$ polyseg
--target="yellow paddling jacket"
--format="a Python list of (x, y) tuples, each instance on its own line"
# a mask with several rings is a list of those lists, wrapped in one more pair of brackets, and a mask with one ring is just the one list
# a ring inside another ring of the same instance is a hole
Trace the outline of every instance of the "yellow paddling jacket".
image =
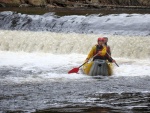
[[(104, 46), (94, 45), (96, 46), (93, 46), (88, 55), (87, 58), (88, 59), (92, 58), (95, 54), (96, 56), (95, 55), (94, 59), (99, 59), (97, 58), (101, 59), (105, 59), (104, 58), (106, 55), (107, 51), (107, 47), (106, 46), (102, 47)], [(100, 50), (101, 52), (101, 53), (97, 55), (96, 55)]]
[[(107, 46), (102, 47), (104, 46), (102, 46), (97, 45), (93, 46), (89, 53), (87, 57), (88, 60), (94, 56), (95, 54), (96, 56), (92, 59), (95, 60), (95, 59), (108, 60), (110, 62), (112, 62), (113, 59), (110, 57), (109, 56), (107, 53)], [(101, 54), (96, 55), (100, 50), (101, 52)]]

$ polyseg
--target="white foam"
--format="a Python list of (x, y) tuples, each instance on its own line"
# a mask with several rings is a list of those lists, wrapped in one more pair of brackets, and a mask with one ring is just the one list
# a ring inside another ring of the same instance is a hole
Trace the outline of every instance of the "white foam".
[[(67, 33), (69, 34), (64, 33), (60, 33), (42, 32), (12, 31), (6, 31), (0, 30), (0, 50), (5, 51), (13, 51), (18, 52), (16, 51), (33, 52), (42, 52), (56, 54), (68, 54), (72, 53), (83, 54), (88, 54), (93, 45), (97, 44), (97, 39), (98, 37), (102, 37), (104, 35), (85, 34)], [(108, 36), (109, 40), (108, 44), (110, 45), (112, 52), (112, 56), (117, 57), (127, 58), (131, 58), (148, 59), (150, 55), (150, 37), (148, 36), (121, 36), (116, 36), (110, 35)]]
[(115, 67), (114, 70), (114, 75), (117, 76), (139, 76), (141, 77), (150, 76), (150, 65), (149, 60), (145, 60), (131, 59), (126, 59), (118, 58), (118, 62), (120, 63), (120, 67)]
[(58, 81), (64, 80), (62, 81), (69, 80), (76, 80), (84, 78), (88, 78), (89, 77), (82, 74), (68, 74), (69, 69), (70, 70), (76, 66), (78, 67), (82, 61), (80, 60), (84, 59), (84, 55), (77, 54), (63, 55), (58, 54), (58, 55), (51, 54), (47, 53), (34, 53), (16, 52), (2, 52), (1, 50), (0, 55), (0, 60), (1, 58), (0, 64), (0, 68), (6, 68), (10, 71), (14, 69), (16, 69), (14, 73), (14, 74), (19, 72), (16, 71), (21, 70), (22, 72), (18, 74), (30, 71), (31, 73), (27, 74), (25, 73), (25, 76), (19, 75), (19, 77), (14, 75), (6, 75), (8, 76), (4, 79), (1, 79), (1, 82), (4, 82), (9, 83), (10, 81), (13, 82), (17, 83), (36, 82), (56, 81), (60, 80)]
[[(35, 53), (15, 52), (2, 52), (1, 50), (0, 55), (0, 60), (1, 58), (0, 64), (0, 68), (8, 69), (10, 71), (14, 69), (16, 69), (13, 75), (7, 75), (3, 78), (4, 77), (0, 78), (1, 83), (8, 83), (6, 84), (13, 83), (25, 83), (36, 82), (34, 83), (41, 82), (51, 82), (56, 81), (60, 82), (71, 81), (83, 81), (92, 81), (92, 77), (82, 74), (80, 70), (78, 74), (68, 74), (68, 71), (72, 69), (81, 65), (86, 57), (86, 55), (80, 54), (68, 54), (70, 55), (64, 54), (56, 54), (58, 55), (47, 53)], [(116, 67), (114, 63), (114, 75), (111, 75), (115, 77), (128, 76), (140, 76), (138, 77), (150, 76), (150, 65), (149, 60), (133, 60), (129, 59), (115, 58), (120, 67)], [(29, 71), (32, 73), (25, 73), (24, 75), (24, 72), (28, 72)], [(19, 73), (17, 72), (19, 69)]]

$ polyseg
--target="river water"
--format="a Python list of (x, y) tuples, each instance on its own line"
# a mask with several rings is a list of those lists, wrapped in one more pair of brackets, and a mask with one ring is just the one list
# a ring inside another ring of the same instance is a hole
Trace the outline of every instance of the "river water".
[[(150, 62), (150, 28), (149, 24), (150, 14), (129, 14), (125, 13), (121, 14), (98, 15), (100, 14), (59, 16), (50, 12), (43, 15), (33, 15), (10, 12), (1, 12), (0, 15), (0, 88), (0, 112), (5, 113), (9, 112), (28, 113), (34, 112), (39, 113), (51, 112), (52, 113), (56, 112), (58, 113), (62, 112), (83, 113), (150, 113)], [(97, 38), (101, 36), (108, 36), (112, 52), (112, 56), (120, 66), (118, 68), (114, 63), (114, 74), (111, 76), (96, 76), (96, 77), (84, 75), (80, 69), (78, 74), (68, 74), (68, 71), (75, 67), (81, 66), (91, 48), (96, 42)]]

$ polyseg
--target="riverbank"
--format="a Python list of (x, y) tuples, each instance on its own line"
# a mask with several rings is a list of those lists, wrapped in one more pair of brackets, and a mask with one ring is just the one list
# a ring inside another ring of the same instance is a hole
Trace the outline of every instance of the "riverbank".
[(0, 7), (37, 7), (54, 8), (73, 8), (77, 9), (79, 8), (96, 9), (104, 9), (102, 8), (109, 9), (114, 9), (118, 8), (131, 9), (150, 9), (150, 1), (148, 0), (106, 0), (108, 1), (104, 0), (35, 0), (10, 0), (0, 0)]

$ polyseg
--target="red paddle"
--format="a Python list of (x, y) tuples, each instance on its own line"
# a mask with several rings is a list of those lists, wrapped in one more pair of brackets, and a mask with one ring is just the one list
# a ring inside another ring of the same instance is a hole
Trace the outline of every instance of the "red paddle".
[[(80, 67), (81, 67), (89, 61), (90, 60), (87, 61), (78, 67), (74, 68), (68, 72), (68, 74), (75, 73), (77, 73), (78, 72)], [(109, 57), (113, 60), (111, 56), (107, 53)], [(115, 61), (114, 63), (119, 67), (119, 66)], [(91, 59), (95, 57), (98, 53), (91, 58)]]
[(86, 62), (81, 65), (81, 66), (74, 68), (68, 72), (68, 74), (73, 73), (77, 73), (78, 72), (80, 67), (82, 67), (85, 63), (89, 62), (87, 60)]
[(98, 55), (98, 53), (84, 63), (78, 67), (74, 68), (68, 72), (68, 74), (73, 73), (77, 73), (78, 72), (80, 67), (81, 67), (85, 64), (91, 59)]
[(74, 68), (68, 72), (68, 74), (73, 73), (77, 73), (79, 70), (79, 66), (78, 68)]

